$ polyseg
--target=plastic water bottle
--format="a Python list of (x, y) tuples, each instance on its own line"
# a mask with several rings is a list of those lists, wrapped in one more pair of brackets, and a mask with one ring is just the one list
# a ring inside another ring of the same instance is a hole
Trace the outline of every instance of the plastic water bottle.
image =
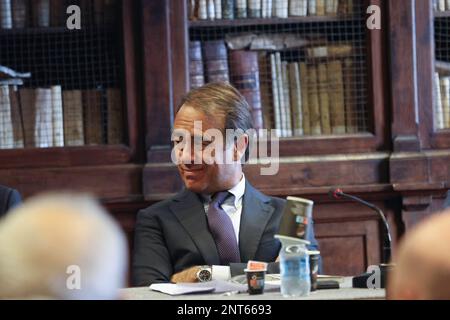
[(305, 246), (300, 244), (301, 245), (290, 245), (282, 248), (280, 255), (281, 283), (281, 294), (285, 297), (293, 297), (306, 296), (310, 294), (310, 289), (311, 283), (310, 276), (309, 257)]

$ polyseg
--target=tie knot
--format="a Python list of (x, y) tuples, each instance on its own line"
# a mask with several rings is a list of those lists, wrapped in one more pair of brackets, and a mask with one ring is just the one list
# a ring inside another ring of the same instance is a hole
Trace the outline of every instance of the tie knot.
[(226, 198), (228, 197), (229, 193), (228, 191), (223, 191), (221, 192), (217, 192), (217, 193), (213, 195), (212, 200), (212, 204), (215, 205), (219, 206), (222, 205)]

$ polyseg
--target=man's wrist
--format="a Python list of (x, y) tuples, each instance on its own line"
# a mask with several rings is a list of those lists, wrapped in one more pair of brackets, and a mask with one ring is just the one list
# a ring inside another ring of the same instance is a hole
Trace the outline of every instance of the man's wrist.
[(205, 265), (206, 266), (201, 266), (197, 268), (196, 276), (196, 280), (199, 282), (207, 282), (212, 280), (212, 270), (211, 266)]

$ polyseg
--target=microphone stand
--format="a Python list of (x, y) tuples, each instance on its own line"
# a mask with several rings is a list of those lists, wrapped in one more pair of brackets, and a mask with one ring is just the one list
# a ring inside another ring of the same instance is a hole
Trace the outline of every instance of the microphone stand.
[[(355, 196), (344, 193), (339, 189), (335, 190), (330, 190), (329, 195), (337, 199), (341, 197), (346, 198), (351, 200), (362, 204), (368, 207), (377, 212), (383, 223), (384, 228), (383, 237), (382, 263), (378, 266), (380, 271), (380, 285), (382, 289), (386, 287), (387, 278), (389, 270), (393, 265), (389, 264), (391, 257), (391, 252), (392, 242), (390, 230), (389, 225), (384, 214), (381, 209), (374, 205), (366, 201)], [(354, 288), (368, 288), (368, 283), (369, 278), (373, 276), (373, 273), (367, 272), (360, 275), (353, 277), (352, 284)]]

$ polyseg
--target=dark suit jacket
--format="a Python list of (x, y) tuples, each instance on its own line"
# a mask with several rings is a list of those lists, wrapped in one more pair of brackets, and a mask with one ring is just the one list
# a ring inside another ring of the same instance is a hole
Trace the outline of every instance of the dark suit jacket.
[[(184, 190), (172, 198), (161, 202), (139, 212), (136, 224), (134, 249), (132, 267), (133, 286), (147, 286), (152, 283), (169, 282), (172, 275), (193, 266), (200, 265), (219, 265), (220, 261), (215, 242), (208, 228), (206, 216), (203, 205), (198, 195), (188, 190)], [(266, 196), (255, 189), (247, 182), (243, 202), (239, 238), (239, 244), (242, 262), (253, 260), (272, 262), (276, 260), (281, 247), (280, 242), (273, 237), (277, 233), (286, 200)], [(312, 232), (312, 240), (317, 245)]]
[(0, 217), (4, 215), (4, 214), (15, 206), (19, 204), (20, 204), (21, 200), (20, 194), (15, 190), (4, 186), (0, 185)]
[(447, 193), (447, 197), (444, 203), (444, 208), (450, 208), (450, 189)]

